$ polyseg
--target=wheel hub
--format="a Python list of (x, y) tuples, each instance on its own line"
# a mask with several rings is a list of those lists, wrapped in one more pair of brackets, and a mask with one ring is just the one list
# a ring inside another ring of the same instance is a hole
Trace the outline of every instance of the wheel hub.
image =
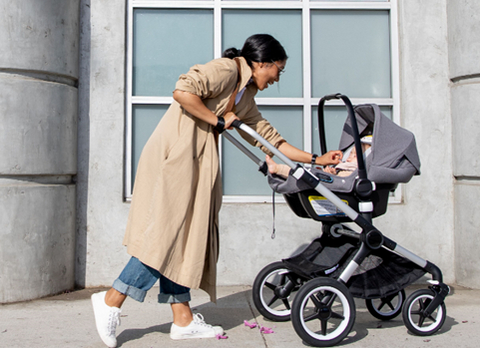
[(326, 320), (330, 319), (331, 315), (331, 309), (325, 306), (324, 307), (318, 308), (318, 318), (321, 320)]

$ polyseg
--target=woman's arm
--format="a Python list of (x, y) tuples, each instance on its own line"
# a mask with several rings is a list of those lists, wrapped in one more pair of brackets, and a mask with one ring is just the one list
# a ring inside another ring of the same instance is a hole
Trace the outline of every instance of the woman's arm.
[[(173, 94), (174, 100), (178, 102), (187, 112), (201, 120), (212, 125), (212, 126), (216, 126), (218, 121), (218, 117), (210, 110), (205, 106), (200, 97), (194, 94), (187, 92), (179, 90), (175, 90)], [(225, 129), (230, 128), (233, 121), (238, 118), (233, 112), (229, 112), (224, 116), (225, 120)]]
[[(310, 163), (312, 158), (312, 154), (301, 150), (286, 142), (282, 142), (278, 147), (278, 149), (293, 161), (305, 163)], [(333, 150), (335, 151), (330, 151), (323, 155), (316, 158), (315, 164), (323, 166), (328, 165), (334, 165), (340, 163), (343, 155), (341, 151), (337, 150)]]

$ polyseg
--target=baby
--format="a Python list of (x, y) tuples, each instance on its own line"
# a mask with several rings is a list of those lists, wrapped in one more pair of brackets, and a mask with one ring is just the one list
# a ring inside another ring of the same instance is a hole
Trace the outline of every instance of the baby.
[[(356, 169), (358, 165), (355, 146), (353, 147), (346, 161), (333, 166), (324, 167), (322, 170), (330, 174), (335, 175), (342, 177), (348, 176)], [(276, 164), (270, 156), (266, 155), (266, 162), (270, 173), (278, 175), (284, 178), (288, 177), (290, 171), (290, 167), (284, 164)], [(364, 152), (372, 146), (362, 138), (362, 151)], [(371, 138), (370, 141), (371, 144)]]

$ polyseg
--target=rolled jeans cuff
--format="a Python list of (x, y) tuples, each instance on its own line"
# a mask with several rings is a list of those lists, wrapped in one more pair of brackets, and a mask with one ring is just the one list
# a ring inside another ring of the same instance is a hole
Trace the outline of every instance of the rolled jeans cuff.
[(180, 294), (165, 294), (160, 292), (158, 296), (158, 303), (177, 303), (190, 302), (191, 300), (191, 296), (189, 290), (188, 292)]
[(116, 279), (113, 284), (112, 287), (119, 292), (130, 297), (135, 300), (139, 302), (144, 302), (147, 292), (143, 290), (134, 287), (126, 284), (122, 281), (120, 279)]

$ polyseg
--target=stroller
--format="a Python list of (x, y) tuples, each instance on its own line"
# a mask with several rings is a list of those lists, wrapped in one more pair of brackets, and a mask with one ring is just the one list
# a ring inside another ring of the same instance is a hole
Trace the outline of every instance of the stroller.
[[(423, 336), (431, 335), (441, 328), (446, 318), (446, 309), (444, 301), (450, 290), (443, 282), (441, 270), (432, 263), (412, 253), (384, 235), (372, 225), (372, 219), (385, 213), (390, 194), (400, 182), (407, 182), (419, 172), (420, 164), (413, 134), (395, 124), (383, 115), (377, 105), (370, 104), (353, 107), (348, 97), (340, 94), (326, 96), (320, 100), (318, 111), (321, 154), (326, 153), (325, 132), (323, 110), (326, 100), (341, 99), (347, 108), (347, 118), (340, 141), (339, 149), (344, 151), (344, 159), (354, 147), (359, 167), (346, 177), (335, 176), (314, 168), (310, 169), (293, 162), (254, 131), (239, 120), (232, 125), (253, 137), (291, 168), (287, 180), (268, 173), (266, 163), (258, 158), (227, 132), (223, 135), (259, 165), (259, 170), (269, 176), (268, 181), (274, 191), (283, 194), (288, 205), (297, 216), (322, 222), (322, 235), (316, 239), (300, 254), (265, 266), (256, 277), (252, 288), (254, 304), (260, 313), (269, 320), (278, 321), (291, 320), (296, 332), (304, 342), (317, 347), (332, 346), (342, 341), (351, 331), (356, 317), (354, 297), (364, 299), (368, 310), (374, 317), (383, 320), (390, 320), (402, 313), (404, 324), (411, 333)], [(431, 274), (430, 286), (426, 289), (417, 290), (406, 299), (404, 288), (422, 277), (426, 273)], [(371, 148), (363, 153), (362, 148), (362, 138), (371, 140)], [(346, 223), (354, 223), (361, 231), (352, 230)]]

